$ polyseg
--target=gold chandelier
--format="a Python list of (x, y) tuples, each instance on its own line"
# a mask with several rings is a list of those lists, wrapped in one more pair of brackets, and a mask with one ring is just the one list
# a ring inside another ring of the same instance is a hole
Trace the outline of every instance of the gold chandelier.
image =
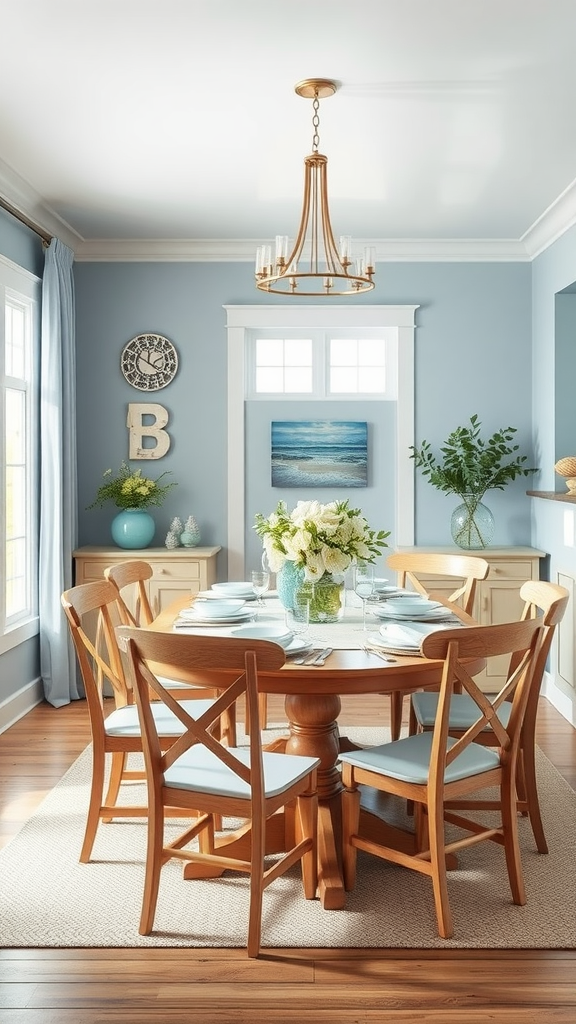
[(335, 243), (328, 207), (327, 174), (327, 158), (318, 152), (319, 140), (319, 100), (333, 95), (337, 87), (334, 81), (323, 79), (309, 79), (298, 83), (294, 89), (299, 96), (313, 99), (313, 152), (305, 158), (304, 197), (300, 224), (293, 249), (288, 254), (288, 236), (276, 235), (275, 258), (272, 262), (272, 246), (264, 245), (257, 247), (255, 276), (257, 288), (264, 291), (292, 295), (354, 295), (374, 289), (375, 247), (366, 247), (363, 257), (353, 259), (351, 236), (340, 236), (339, 248)]

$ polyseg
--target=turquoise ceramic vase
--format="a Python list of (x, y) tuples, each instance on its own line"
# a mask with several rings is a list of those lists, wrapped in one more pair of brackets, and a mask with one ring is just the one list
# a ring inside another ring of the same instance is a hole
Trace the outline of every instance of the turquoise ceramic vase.
[(154, 538), (155, 530), (155, 523), (153, 517), (144, 509), (129, 508), (121, 511), (112, 519), (111, 530), (112, 538), (117, 546), (127, 549), (139, 549), (148, 547)]

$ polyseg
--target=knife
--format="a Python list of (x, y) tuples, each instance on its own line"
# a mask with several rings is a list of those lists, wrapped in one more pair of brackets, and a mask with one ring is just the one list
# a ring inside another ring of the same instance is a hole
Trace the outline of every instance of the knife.
[(325, 660), (332, 652), (332, 648), (327, 648), (320, 651), (321, 652), (316, 652), (305, 660), (303, 663), (305, 665), (321, 665)]

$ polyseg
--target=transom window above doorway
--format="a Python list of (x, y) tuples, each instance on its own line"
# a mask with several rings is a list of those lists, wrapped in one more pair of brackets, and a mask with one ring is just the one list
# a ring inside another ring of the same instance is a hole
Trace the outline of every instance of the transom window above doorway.
[(357, 332), (330, 330), (288, 331), (250, 331), (248, 342), (246, 397), (253, 400), (275, 398), (319, 400), (323, 398), (396, 400), (397, 394), (397, 357), (396, 334), (394, 329), (384, 329)]

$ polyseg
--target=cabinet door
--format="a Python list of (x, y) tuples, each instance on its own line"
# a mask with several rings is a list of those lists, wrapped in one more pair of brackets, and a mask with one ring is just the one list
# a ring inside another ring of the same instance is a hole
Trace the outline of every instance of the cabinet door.
[[(524, 579), (506, 580), (489, 578), (479, 584), (475, 602), (474, 617), (482, 624), (489, 625), (520, 620), (524, 605), (518, 593)], [(505, 655), (500, 658), (493, 658), (485, 670), (474, 679), (485, 692), (497, 692), (504, 683), (509, 660)]]

